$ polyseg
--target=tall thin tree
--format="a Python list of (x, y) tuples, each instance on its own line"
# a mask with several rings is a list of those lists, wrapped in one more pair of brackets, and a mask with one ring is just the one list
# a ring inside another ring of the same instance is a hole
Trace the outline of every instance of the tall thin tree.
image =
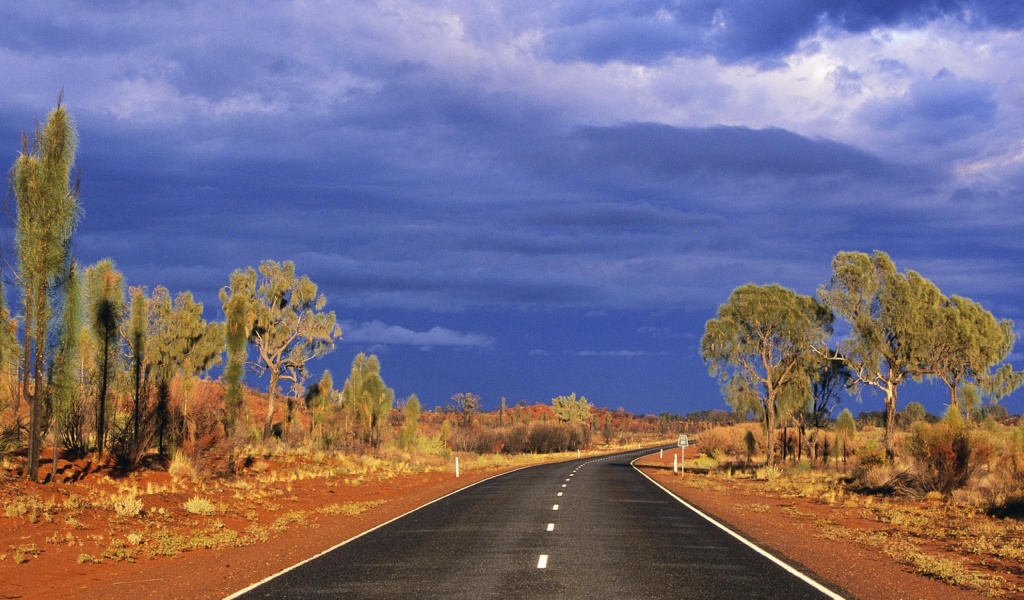
[(62, 93), (55, 107), (48, 116), (44, 125), (36, 130), (31, 145), (27, 135), (22, 134), (22, 150), (9, 174), (17, 204), (16, 230), (17, 276), (20, 285), (24, 314), (21, 393), (30, 409), (27, 476), (29, 480), (37, 481), (41, 446), (40, 431), (48, 392), (46, 376), (52, 356), (49, 341), (51, 329), (51, 294), (69, 270), (70, 241), (79, 219), (78, 185), (71, 178), (77, 146), (77, 134), (71, 118), (62, 103)]
[(104, 259), (86, 269), (86, 275), (89, 303), (89, 315), (92, 331), (97, 341), (96, 370), (98, 381), (96, 435), (96, 443), (97, 453), (102, 456), (104, 452), (108, 417), (106, 408), (108, 392), (119, 356), (118, 347), (118, 329), (124, 317), (125, 305), (125, 292), (123, 275), (118, 271), (111, 259)]

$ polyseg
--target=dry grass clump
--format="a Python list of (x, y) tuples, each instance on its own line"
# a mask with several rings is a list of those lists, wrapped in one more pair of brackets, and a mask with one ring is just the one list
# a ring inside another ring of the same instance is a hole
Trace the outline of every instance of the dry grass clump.
[(180, 479), (189, 479), (195, 481), (200, 480), (200, 475), (192, 459), (184, 451), (178, 450), (174, 453), (167, 471), (173, 478)]
[(182, 505), (185, 510), (190, 513), (206, 516), (212, 516), (215, 512), (215, 507), (212, 502), (198, 495), (195, 495), (189, 499)]
[(124, 517), (138, 517), (141, 513), (143, 509), (143, 501), (135, 494), (126, 494), (114, 498), (112, 502), (112, 506), (117, 514)]

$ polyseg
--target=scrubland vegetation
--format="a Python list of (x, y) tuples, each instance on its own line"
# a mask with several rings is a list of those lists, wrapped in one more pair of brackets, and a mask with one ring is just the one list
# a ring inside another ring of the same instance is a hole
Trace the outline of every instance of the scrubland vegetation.
[[(763, 424), (753, 421), (714, 426), (696, 436), (699, 458), (688, 460), (686, 486), (736, 495), (737, 491), (765, 498), (746, 507), (775, 519), (793, 519), (811, 526), (819, 538), (850, 542), (879, 552), (921, 574), (988, 595), (1020, 594), (1024, 586), (1024, 428), (1016, 417), (997, 420), (988, 414), (969, 421), (954, 412), (940, 419), (926, 413), (913, 403), (898, 414), (895, 439), (896, 459), (887, 458), (884, 431), (877, 413), (863, 413), (851, 432), (838, 430), (834, 425), (801, 433), (799, 426), (791, 422), (777, 433), (776, 448), (785, 455), (770, 465), (766, 457), (767, 441)], [(804, 509), (805, 501), (821, 508)]]
[[(737, 288), (706, 327), (700, 350), (712, 376), (716, 377), (733, 414), (698, 436), (699, 459), (689, 461), (689, 468), (709, 474), (689, 484), (706, 486), (722, 480), (758, 482), (751, 489), (781, 497), (808, 498), (831, 507), (857, 507), (872, 526), (861, 529), (819, 518), (822, 535), (843, 537), (879, 550), (915, 570), (950, 583), (993, 594), (1022, 591), (988, 570), (969, 569), (962, 555), (978, 556), (975, 562), (997, 564), (1016, 576), (1024, 576), (1021, 518), (1024, 514), (1024, 426), (997, 403), (1022, 385), (1024, 375), (1006, 362), (1017, 339), (1012, 320), (998, 319), (970, 298), (944, 295), (933, 283), (914, 271), (900, 272), (885, 252), (841, 252), (833, 259), (831, 279), (819, 288), (816, 299), (776, 285), (747, 285)], [(913, 401), (898, 412), (898, 392), (905, 383), (926, 380), (941, 382), (949, 392), (943, 417), (928, 415), (922, 405)], [(841, 404), (867, 390), (882, 397), (882, 410), (855, 416)], [(845, 320), (844, 337), (834, 335), (835, 319)]]
[[(456, 393), (446, 405), (426, 412), (415, 395), (401, 399), (385, 384), (377, 356), (358, 354), (341, 387), (327, 370), (317, 379), (310, 370), (314, 360), (332, 351), (342, 332), (318, 287), (290, 262), (264, 261), (256, 268), (244, 267), (227, 276), (220, 294), (222, 321), (205, 321), (204, 308), (187, 290), (174, 294), (160, 285), (151, 290), (129, 284), (112, 258), (81, 268), (73, 254), (72, 238), (82, 211), (73, 172), (77, 138), (71, 118), (61, 101), (31, 136), (24, 136), (22, 151), (10, 172), (16, 234), (10, 276), (20, 292), (20, 312), (7, 308), (5, 293), (0, 288), (0, 460), (32, 481), (74, 480), (84, 473), (68, 465), (87, 456), (91, 465), (108, 466), (122, 476), (144, 467), (184, 472), (191, 477), (232, 477), (246, 467), (251, 455), (285, 456), (294, 451), (342, 456), (403, 457), (394, 464), (410, 469), (432, 468), (455, 452), (508, 455), (576, 451), (590, 447), (598, 439), (605, 445), (665, 432), (665, 424), (620, 412), (595, 411), (586, 398), (556, 397), (549, 406), (502, 405), (497, 413), (482, 413), (480, 396), (467, 392)], [(265, 393), (246, 388), (243, 382), (247, 372), (268, 380)], [(223, 366), (219, 379), (211, 380), (212, 369)], [(189, 500), (191, 507), (202, 506), (201, 497)], [(49, 473), (39, 467), (48, 460)]]

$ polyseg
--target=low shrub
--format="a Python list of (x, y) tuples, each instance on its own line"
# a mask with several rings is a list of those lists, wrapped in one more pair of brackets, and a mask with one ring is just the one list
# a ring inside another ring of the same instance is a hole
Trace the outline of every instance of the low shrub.
[(183, 504), (183, 508), (189, 513), (207, 516), (213, 515), (215, 511), (213, 503), (206, 499), (196, 495), (189, 499)]

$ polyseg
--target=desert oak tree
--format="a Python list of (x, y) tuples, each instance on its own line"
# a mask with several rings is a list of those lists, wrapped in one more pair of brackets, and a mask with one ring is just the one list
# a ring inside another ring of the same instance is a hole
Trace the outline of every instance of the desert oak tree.
[(48, 392), (47, 372), (52, 356), (49, 340), (53, 326), (51, 296), (54, 289), (65, 278), (70, 267), (70, 241), (80, 216), (77, 184), (73, 184), (71, 175), (77, 147), (77, 132), (60, 98), (43, 125), (37, 129), (30, 146), (27, 135), (23, 135), (21, 151), (9, 173), (17, 208), (15, 239), (18, 265), (17, 278), (20, 286), (24, 313), (24, 338), (22, 361), (22, 394), (30, 409), (27, 479), (37, 480), (41, 446), (40, 431)]

